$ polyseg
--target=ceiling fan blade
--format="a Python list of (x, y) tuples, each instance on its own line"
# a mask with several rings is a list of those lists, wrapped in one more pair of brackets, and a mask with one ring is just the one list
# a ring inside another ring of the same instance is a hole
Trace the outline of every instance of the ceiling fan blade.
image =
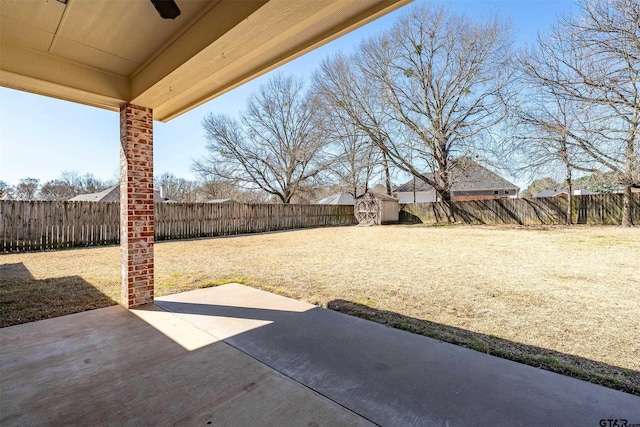
[(150, 0), (162, 18), (167, 19), (174, 19), (179, 16), (181, 12), (179, 8), (174, 0)]

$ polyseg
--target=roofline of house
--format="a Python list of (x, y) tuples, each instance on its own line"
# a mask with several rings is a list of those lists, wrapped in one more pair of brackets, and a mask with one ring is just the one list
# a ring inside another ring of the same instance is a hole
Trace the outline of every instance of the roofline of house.
[[(450, 190), (453, 192), (458, 192), (467, 191), (465, 192), (474, 191), (485, 191), (504, 190), (508, 190), (512, 189), (519, 190), (520, 188), (521, 187), (514, 186), (512, 187), (496, 187), (480, 189), (464, 190)], [(392, 193), (408, 193), (412, 194), (414, 192), (413, 190), (407, 191), (401, 191), (393, 190)], [(415, 191), (416, 193), (436, 191), (433, 189), (431, 190), (417, 190)]]

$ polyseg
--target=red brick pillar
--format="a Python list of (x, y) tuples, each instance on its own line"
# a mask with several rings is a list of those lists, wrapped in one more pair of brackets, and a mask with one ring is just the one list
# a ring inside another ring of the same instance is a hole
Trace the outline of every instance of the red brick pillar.
[(120, 229), (122, 281), (121, 303), (128, 308), (153, 302), (154, 296), (154, 203), (153, 180), (153, 114), (151, 109), (130, 104), (126, 104), (120, 108), (120, 138), (121, 142), (120, 159)]

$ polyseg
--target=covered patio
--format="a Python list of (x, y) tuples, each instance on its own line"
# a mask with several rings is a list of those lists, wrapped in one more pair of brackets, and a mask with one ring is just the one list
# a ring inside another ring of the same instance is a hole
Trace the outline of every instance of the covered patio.
[(624, 419), (640, 423), (640, 401), (638, 397), (497, 358), (235, 284), (155, 299), (154, 289), (153, 120), (167, 121), (300, 55), (405, 4), (410, 0), (176, 0), (181, 14), (174, 19), (162, 19), (150, 0), (55, 0), (43, 1), (1, 0), (0, 5), (0, 85), (115, 111), (120, 113), (122, 305), (0, 329), (0, 424), (5, 425), (274, 425), (597, 425), (600, 419)]
[(155, 303), (131, 311), (117, 306), (1, 329), (2, 362), (0, 366), (0, 424), (5, 425), (201, 425), (228, 426), (262, 425), (281, 426), (362, 425), (411, 426), (484, 425), (490, 426), (597, 425), (601, 419), (640, 420), (640, 398), (589, 383), (473, 351), (236, 284), (232, 284), (158, 298)]

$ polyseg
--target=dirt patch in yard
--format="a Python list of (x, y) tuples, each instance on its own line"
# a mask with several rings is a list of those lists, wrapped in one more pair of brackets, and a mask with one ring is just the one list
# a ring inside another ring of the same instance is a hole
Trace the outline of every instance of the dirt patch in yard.
[[(163, 242), (156, 245), (156, 293), (161, 295), (236, 281), (429, 336), (640, 394), (640, 228), (596, 227), (553, 227), (537, 228), (466, 226), (432, 227), (417, 226), (351, 227), (326, 228), (187, 241)], [(0, 256), (0, 322), (5, 326), (108, 305), (119, 296), (120, 266), (119, 247), (110, 247)], [(29, 294), (41, 292), (42, 285), (50, 292), (62, 292), (68, 303), (47, 310), (46, 304), (33, 307)]]

